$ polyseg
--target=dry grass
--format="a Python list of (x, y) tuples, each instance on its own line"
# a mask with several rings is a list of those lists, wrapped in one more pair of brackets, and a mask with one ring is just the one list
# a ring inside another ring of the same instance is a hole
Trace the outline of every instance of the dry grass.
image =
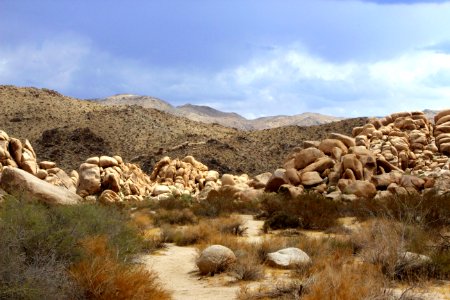
[(107, 242), (106, 238), (100, 237), (92, 237), (81, 242), (83, 248), (87, 257), (75, 264), (70, 269), (70, 273), (84, 291), (84, 295), (88, 299), (153, 299), (157, 300), (170, 299), (170, 294), (164, 290), (154, 272), (147, 270), (140, 266), (132, 265), (126, 265), (119, 263), (109, 250), (107, 246)]
[(155, 225), (159, 226), (163, 224), (174, 224), (179, 225), (196, 224), (198, 221), (198, 219), (189, 208), (185, 208), (181, 210), (171, 210), (161, 209), (157, 210), (154, 217), (154, 221)]
[(340, 299), (345, 300), (376, 299), (383, 299), (384, 286), (384, 279), (382, 274), (376, 266), (369, 264), (357, 264), (347, 253), (343, 253), (336, 252), (334, 255), (326, 257), (319, 261), (316, 261), (312, 271), (314, 273), (306, 286), (305, 294), (301, 299), (312, 300)]

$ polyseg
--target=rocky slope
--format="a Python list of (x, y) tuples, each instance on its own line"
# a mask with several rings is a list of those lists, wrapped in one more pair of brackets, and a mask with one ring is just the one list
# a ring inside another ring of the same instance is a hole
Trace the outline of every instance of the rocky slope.
[(366, 118), (350, 119), (318, 126), (304, 127), (291, 126), (257, 131), (242, 131), (214, 124), (206, 124), (179, 117), (156, 110), (139, 106), (105, 106), (94, 102), (77, 100), (47, 89), (21, 88), (10, 86), (0, 86), (0, 101), (1, 105), (0, 118), (1, 128), (10, 135), (22, 139), (29, 139), (40, 159), (55, 161), (63, 170), (77, 169), (87, 157), (106, 155), (120, 155), (124, 160), (139, 164), (147, 172), (151, 172), (153, 165), (165, 156), (182, 158), (189, 155), (200, 158), (207, 166), (223, 173), (245, 173), (253, 175), (277, 168), (288, 154), (305, 140), (312, 139), (322, 139), (330, 132), (350, 134), (353, 127), (365, 124)]
[(257, 130), (274, 128), (286, 126), (304, 126), (319, 125), (342, 120), (343, 118), (328, 116), (316, 113), (306, 113), (290, 116), (277, 116), (263, 117), (252, 120), (249, 120), (236, 113), (223, 112), (207, 106), (203, 106), (188, 104), (176, 107), (172, 106), (167, 102), (153, 97), (125, 94), (122, 94), (100, 99), (94, 99), (95, 102), (105, 105), (137, 105), (146, 108), (152, 108), (160, 110), (176, 116), (180, 116), (185, 117), (191, 120), (206, 123), (216, 123), (228, 127), (236, 128), (242, 130)]

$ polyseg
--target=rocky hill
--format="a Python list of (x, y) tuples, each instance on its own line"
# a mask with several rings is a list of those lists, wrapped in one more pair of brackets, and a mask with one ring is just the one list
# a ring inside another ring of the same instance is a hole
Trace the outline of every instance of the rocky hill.
[(182, 116), (194, 121), (206, 123), (216, 123), (227, 127), (231, 127), (243, 130), (256, 130), (267, 129), (286, 126), (304, 126), (319, 125), (342, 120), (342, 118), (314, 113), (306, 113), (290, 116), (281, 115), (277, 116), (263, 117), (251, 120), (245, 118), (237, 113), (223, 112), (207, 106), (194, 105), (190, 104), (175, 107), (163, 100), (152, 97), (127, 94), (122, 94), (104, 98), (91, 100), (100, 104), (107, 105), (137, 105), (146, 108), (152, 108), (160, 110), (176, 116)]
[(148, 173), (155, 163), (165, 156), (182, 157), (193, 155), (211, 168), (223, 172), (256, 174), (275, 169), (282, 164), (285, 157), (295, 148), (302, 145), (303, 141), (313, 139), (323, 139), (331, 132), (350, 134), (353, 127), (365, 124), (366, 118), (350, 119), (318, 126), (304, 127), (293, 126), (255, 131), (243, 131), (214, 124), (205, 124), (149, 108), (138, 106), (108, 106), (89, 101), (84, 101), (64, 96), (52, 90), (9, 86), (0, 86), (0, 122), (2, 129), (12, 136), (22, 139), (30, 139), (40, 159), (53, 161), (66, 170), (76, 169), (87, 157), (103, 155), (121, 155), (125, 160), (140, 164)]

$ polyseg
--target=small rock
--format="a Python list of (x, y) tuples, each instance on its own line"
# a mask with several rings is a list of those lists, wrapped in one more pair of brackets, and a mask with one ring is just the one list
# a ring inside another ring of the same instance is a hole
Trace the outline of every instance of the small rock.
[(285, 268), (292, 268), (303, 264), (307, 264), (311, 263), (311, 259), (305, 252), (298, 248), (290, 247), (292, 248), (287, 248), (274, 252), (268, 254), (267, 259), (268, 263), (274, 266)]

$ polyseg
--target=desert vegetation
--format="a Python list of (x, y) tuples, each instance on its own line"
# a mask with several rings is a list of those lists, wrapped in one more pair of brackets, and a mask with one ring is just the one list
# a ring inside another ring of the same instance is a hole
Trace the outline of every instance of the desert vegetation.
[[(252, 204), (254, 217), (265, 221), (259, 241), (246, 240), (246, 225), (239, 216), (243, 206), (227, 204), (225, 195), (221, 196), (221, 205), (217, 206), (215, 201), (203, 201), (200, 210), (197, 202), (187, 197), (174, 197), (155, 203), (149, 203), (139, 208), (140, 212), (151, 211), (152, 226), (160, 226), (162, 241), (182, 246), (195, 246), (200, 253), (210, 245), (222, 245), (232, 250), (236, 257), (234, 262), (209, 275), (225, 272), (239, 282), (259, 282), (259, 287), (242, 285), (237, 297), (243, 299), (393, 299), (396, 289), (402, 290), (404, 300), (415, 291), (420, 291), (426, 283), (446, 281), (450, 278), (449, 268), (450, 264), (449, 255), (450, 197), (446, 195), (412, 195), (368, 200), (362, 199), (349, 203), (338, 203), (315, 193), (308, 193), (292, 198), (284, 194), (265, 193)], [(283, 271), (288, 277), (276, 283), (267, 284), (267, 280), (278, 280), (272, 273), (276, 269), (268, 260), (268, 254), (290, 247), (302, 249), (311, 259), (310, 263), (294, 265)], [(310, 232), (322, 233), (314, 237)], [(342, 220), (351, 220), (346, 225)], [(206, 215), (204, 211), (214, 211)]]
[(145, 240), (137, 227), (132, 224), (125, 211), (120, 211), (116, 208), (100, 206), (96, 204), (86, 204), (75, 206), (66, 206), (48, 207), (38, 203), (26, 203), (12, 197), (7, 197), (0, 205), (0, 253), (0, 299), (111, 299), (115, 297), (122, 299), (149, 299), (169, 299), (169, 294), (160, 285), (155, 273), (132, 264), (133, 257), (139, 253), (152, 251), (152, 243)]
[[(394, 196), (369, 200), (361, 199), (349, 203), (337, 202), (312, 192), (293, 197), (285, 194), (265, 193), (250, 204), (238, 202), (222, 194), (200, 201), (186, 195), (169, 197), (159, 201), (149, 200), (119, 206), (88, 204), (72, 206), (47, 206), (37, 203), (26, 203), (9, 196), (1, 203), (0, 218), (2, 263), (0, 293), (2, 299), (37, 299), (50, 294), (69, 299), (169, 299), (171, 294), (161, 286), (155, 272), (133, 262), (138, 254), (153, 252), (164, 248), (165, 243), (197, 248), (199, 254), (211, 245), (223, 245), (235, 254), (236, 260), (206, 275), (227, 274), (242, 285), (236, 297), (240, 299), (393, 299), (396, 289), (412, 291), (431, 282), (447, 281), (450, 277), (450, 196), (433, 194)], [(268, 260), (270, 253), (293, 247), (303, 250), (311, 259), (309, 263), (299, 263), (279, 270)], [(248, 240), (246, 222), (239, 216), (243, 213), (249, 213), (264, 223), (258, 240)], [(258, 282), (257, 287), (245, 283)]]

